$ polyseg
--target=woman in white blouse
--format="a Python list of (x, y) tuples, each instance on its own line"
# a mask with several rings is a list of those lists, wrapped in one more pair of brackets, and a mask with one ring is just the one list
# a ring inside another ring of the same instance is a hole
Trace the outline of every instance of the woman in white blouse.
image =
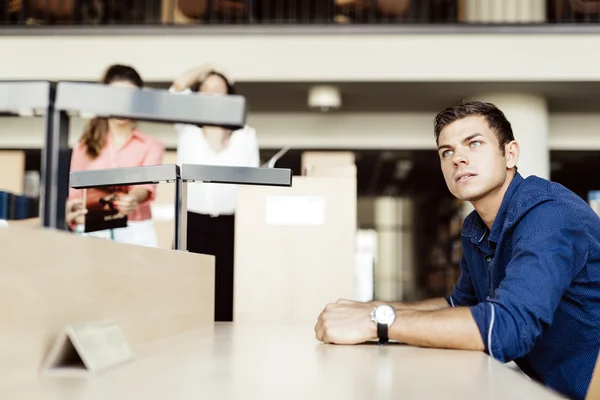
[[(190, 252), (213, 255), (216, 259), (215, 290), (215, 321), (233, 321), (234, 243), (235, 212), (237, 197), (237, 185), (205, 183), (192, 183), (188, 185), (187, 247)], [(259, 148), (255, 130), (249, 126), (234, 131), (220, 127), (176, 124), (175, 128), (178, 135), (177, 155), (179, 164), (194, 164), (259, 167)], [(216, 65), (204, 65), (185, 72), (175, 80), (169, 91), (189, 94), (202, 93), (218, 95), (228, 95), (235, 94), (233, 79), (224, 68)]]

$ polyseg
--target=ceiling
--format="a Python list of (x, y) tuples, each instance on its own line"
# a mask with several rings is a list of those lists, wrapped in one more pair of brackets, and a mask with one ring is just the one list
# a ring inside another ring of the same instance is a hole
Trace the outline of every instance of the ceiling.
[[(600, 112), (600, 82), (467, 82), (463, 83), (455, 82), (345, 82), (333, 84), (341, 91), (343, 105), (340, 112), (435, 112), (478, 93), (524, 92), (542, 95), (548, 99), (549, 111), (554, 112)], [(236, 91), (247, 98), (249, 111), (257, 112), (302, 112), (308, 110), (307, 101), (309, 89), (324, 82), (240, 82), (236, 84)], [(167, 88), (169, 83), (156, 83), (149, 86)]]

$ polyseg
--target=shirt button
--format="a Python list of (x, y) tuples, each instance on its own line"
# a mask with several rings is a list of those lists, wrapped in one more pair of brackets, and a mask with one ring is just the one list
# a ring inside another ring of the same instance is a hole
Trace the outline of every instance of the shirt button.
[(492, 297), (488, 296), (486, 298), (487, 301), (491, 300), (491, 298)]
[(487, 256), (485, 260), (488, 262), (489, 262), (493, 259), (492, 258), (491, 256)]

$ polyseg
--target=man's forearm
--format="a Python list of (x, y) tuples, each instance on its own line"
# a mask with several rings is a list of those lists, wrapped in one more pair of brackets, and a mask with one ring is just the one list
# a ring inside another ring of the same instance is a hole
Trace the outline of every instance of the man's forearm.
[(481, 335), (469, 308), (463, 307), (449, 308), (433, 311), (397, 310), (395, 321), (389, 330), (389, 337), (394, 340), (415, 346), (484, 351), (484, 345)]
[(392, 306), (397, 310), (406, 310), (429, 311), (433, 311), (448, 308), (449, 306), (445, 298), (434, 298), (418, 302), (382, 302), (380, 301), (372, 302), (376, 305), (384, 304), (388, 304)]

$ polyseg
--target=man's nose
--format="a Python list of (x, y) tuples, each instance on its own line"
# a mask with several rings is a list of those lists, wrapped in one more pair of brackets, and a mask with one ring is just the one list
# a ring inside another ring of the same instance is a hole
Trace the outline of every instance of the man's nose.
[(467, 156), (464, 152), (459, 150), (455, 150), (453, 157), (453, 162), (455, 166), (459, 166), (460, 164), (464, 164), (468, 165), (469, 161)]

